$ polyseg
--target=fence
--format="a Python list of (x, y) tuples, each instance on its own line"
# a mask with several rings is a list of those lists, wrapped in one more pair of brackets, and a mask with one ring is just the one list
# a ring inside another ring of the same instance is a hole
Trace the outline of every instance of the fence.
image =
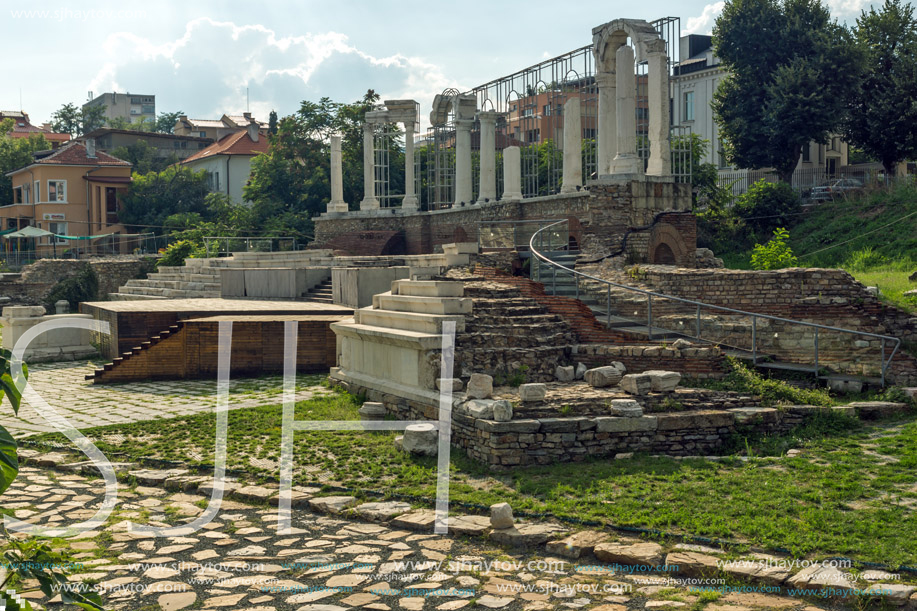
[(299, 249), (297, 238), (277, 236), (239, 236), (235, 237), (204, 237), (205, 247), (208, 257), (225, 257), (237, 252), (267, 252), (294, 251)]
[[(791, 181), (792, 188), (800, 194), (803, 198), (807, 198), (813, 188), (837, 179), (854, 179), (859, 181), (865, 186), (877, 186), (886, 184), (886, 178), (882, 166), (867, 165), (869, 166), (846, 166), (830, 173), (824, 168), (804, 168), (794, 171)], [(720, 170), (718, 177), (718, 186), (725, 188), (730, 188), (733, 194), (737, 196), (747, 192), (751, 185), (760, 180), (772, 183), (780, 182), (777, 173), (771, 170)]]
[(150, 234), (128, 235), (116, 235), (95, 240), (61, 241), (52, 245), (37, 243), (37, 238), (12, 238), (0, 240), (0, 261), (7, 268), (19, 268), (42, 259), (84, 259), (96, 256), (106, 256), (132, 254), (155, 254), (168, 243), (168, 237)]

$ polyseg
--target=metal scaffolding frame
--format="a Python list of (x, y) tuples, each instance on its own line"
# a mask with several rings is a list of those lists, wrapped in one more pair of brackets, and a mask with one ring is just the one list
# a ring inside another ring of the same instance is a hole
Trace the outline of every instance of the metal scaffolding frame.
[[(466, 93), (476, 97), (478, 110), (493, 110), (503, 114), (497, 123), (496, 143), (498, 198), (503, 189), (502, 150), (509, 146), (520, 146), (522, 162), (522, 191), (525, 198), (560, 192), (562, 175), (563, 107), (567, 100), (577, 97), (581, 100), (583, 175), (587, 180), (596, 176), (596, 137), (598, 126), (598, 94), (595, 78), (596, 71), (592, 45), (590, 44), (478, 86)], [(424, 158), (426, 188), (421, 191), (423, 209), (452, 208), (455, 183), (454, 166), (455, 130), (451, 111), (445, 123), (432, 126), (427, 134)], [(647, 63), (641, 62), (636, 65), (635, 76), (637, 83), (637, 133), (638, 153), (645, 163), (649, 157), (648, 126)], [(688, 126), (673, 126), (670, 132), (673, 168), (680, 168), (675, 179), (681, 182), (690, 180), (690, 142)], [(665, 42), (670, 76), (679, 60), (680, 17), (667, 17), (650, 22)], [(479, 195), (479, 167), (475, 150), (479, 155), (480, 125), (476, 121), (472, 133), (474, 201)], [(448, 89), (441, 94), (447, 98), (461, 95), (457, 89)], [(670, 99), (674, 85), (670, 78)], [(544, 140), (541, 150), (535, 145)]]

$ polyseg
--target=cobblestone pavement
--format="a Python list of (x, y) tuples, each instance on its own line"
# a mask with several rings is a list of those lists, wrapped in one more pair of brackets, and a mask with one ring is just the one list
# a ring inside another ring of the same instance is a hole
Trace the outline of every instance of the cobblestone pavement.
[[(118, 384), (95, 385), (84, 378), (100, 365), (94, 362), (35, 364), (29, 367), (29, 382), (47, 402), (79, 429), (104, 425), (174, 417), (213, 411), (216, 403), (216, 380), (195, 380), (153, 381)], [(233, 379), (230, 385), (230, 409), (281, 403), (282, 376), (266, 376), (253, 379)], [(18, 418), (14, 416), (11, 405), (5, 399), (0, 407), (0, 419), (16, 438), (55, 430), (31, 406), (23, 404)], [(324, 377), (299, 374), (296, 397), (302, 401), (327, 390), (318, 383)]]
[[(507, 551), (485, 538), (432, 535), (431, 511), (414, 512), (380, 524), (370, 520), (390, 520), (385, 507), (359, 505), (356, 509), (364, 519), (317, 513), (299, 507), (292, 512), (293, 533), (277, 535), (276, 509), (266, 504), (244, 504), (232, 486), (215, 520), (199, 531), (162, 539), (127, 530), (127, 519), (157, 525), (183, 523), (204, 511), (207, 478), (146, 470), (134, 476), (147, 485), (121, 486), (117, 508), (105, 525), (71, 539), (54, 539), (52, 545), (71, 551), (73, 561), (82, 564), (71, 579), (103, 593), (107, 609), (157, 610), (204, 609), (339, 611), (356, 608), (378, 611), (409, 610), (505, 609), (510, 610), (584, 609), (594, 611), (741, 611), (785, 609), (807, 611), (830, 608), (833, 602), (814, 602), (769, 592), (729, 592), (701, 595), (685, 583), (671, 584), (665, 574), (652, 575), (597, 562), (589, 553), (572, 560), (575, 544), (552, 548), (537, 547), (538, 551)], [(100, 503), (103, 487), (101, 479), (49, 469), (26, 467), (3, 497), (5, 508), (21, 519), (38, 524), (61, 526), (91, 517)], [(695, 565), (705, 547), (681, 545), (674, 548), (664, 560), (669, 565), (674, 553)], [(60, 609), (59, 597), (49, 600), (33, 589), (24, 595), (43, 608)], [(315, 490), (299, 489), (296, 499), (300, 507), (316, 503)], [(636, 551), (656, 544), (604, 535)], [(473, 531), (489, 518), (466, 519), (464, 526)], [(324, 506), (334, 512), (347, 503), (331, 500)], [(200, 486), (176, 490), (192, 480)], [(265, 488), (249, 487), (253, 496)]]

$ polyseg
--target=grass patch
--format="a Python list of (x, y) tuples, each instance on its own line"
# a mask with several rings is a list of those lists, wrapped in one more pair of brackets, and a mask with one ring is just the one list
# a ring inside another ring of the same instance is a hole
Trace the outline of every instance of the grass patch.
[[(846, 555), (865, 561), (917, 565), (917, 485), (917, 419), (912, 415), (891, 427), (849, 428), (837, 422), (818, 422), (783, 439), (748, 439), (753, 457), (776, 452), (790, 445), (806, 448), (801, 456), (776, 462), (766, 459), (678, 460), (637, 455), (633, 460), (592, 459), (581, 463), (519, 468), (494, 474), (456, 450), (451, 454), (451, 501), (476, 504), (482, 508), (506, 500), (519, 512), (542, 512), (611, 524), (733, 540), (800, 555)], [(431, 501), (435, 497), (436, 458), (413, 458), (393, 448), (393, 433), (297, 432), (294, 447), (295, 483), (318, 483), (422, 497)], [(86, 431), (104, 451), (213, 464), (215, 415), (207, 414), (99, 428)], [(247, 471), (254, 478), (277, 477), (279, 468), (249, 464), (255, 455), (279, 458), (282, 406), (266, 406), (229, 411), (229, 466)], [(296, 419), (356, 420), (360, 398), (339, 392), (296, 404)], [(125, 436), (124, 443), (107, 442), (113, 432)], [(64, 441), (59, 434), (48, 434), (36, 439)], [(784, 398), (786, 390), (772, 391), (775, 399)]]
[(726, 357), (727, 375), (721, 379), (693, 379), (683, 384), (703, 388), (750, 393), (761, 397), (762, 405), (769, 406), (784, 404), (795, 404), (829, 406), (836, 403), (827, 391), (822, 389), (809, 389), (796, 387), (783, 380), (765, 378), (735, 358)]

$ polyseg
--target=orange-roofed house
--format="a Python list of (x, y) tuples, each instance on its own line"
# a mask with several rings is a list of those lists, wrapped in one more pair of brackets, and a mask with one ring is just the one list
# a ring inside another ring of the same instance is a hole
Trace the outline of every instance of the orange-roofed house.
[(28, 114), (23, 111), (0, 111), (0, 121), (7, 119), (13, 119), (13, 129), (8, 135), (13, 138), (27, 138), (32, 135), (42, 135), (51, 144), (52, 148), (58, 148), (63, 144), (71, 140), (71, 136), (67, 133), (57, 133), (52, 130), (49, 124), (45, 124), (39, 127), (31, 124)]
[[(13, 204), (0, 207), (0, 228), (5, 232), (31, 226), (40, 228), (55, 234), (75, 237), (106, 236), (101, 238), (80, 240), (70, 240), (49, 236), (28, 240), (29, 245), (17, 244), (20, 248), (37, 251), (40, 256), (69, 251), (76, 253), (112, 253), (127, 252), (128, 244), (122, 238), (126, 231), (119, 221), (120, 196), (125, 193), (131, 181), (131, 164), (78, 142), (72, 142), (58, 149), (36, 152), (31, 164), (6, 174), (12, 179)], [(10, 246), (12, 241), (3, 240), (2, 248)]]
[(182, 165), (196, 171), (205, 170), (209, 174), (211, 191), (226, 194), (236, 203), (243, 203), (243, 188), (248, 182), (251, 172), (251, 162), (254, 157), (268, 151), (269, 143), (266, 135), (260, 131), (258, 124), (252, 122), (247, 129), (226, 135), (213, 144), (182, 161)]

